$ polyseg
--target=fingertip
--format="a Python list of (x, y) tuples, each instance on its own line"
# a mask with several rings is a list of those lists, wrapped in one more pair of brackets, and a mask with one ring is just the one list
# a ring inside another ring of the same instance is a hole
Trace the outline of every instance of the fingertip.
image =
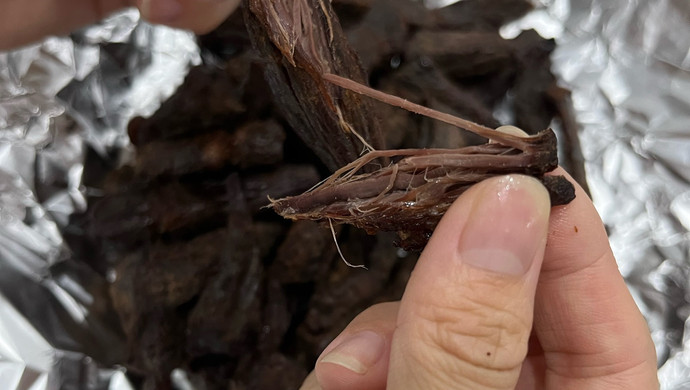
[(137, 0), (137, 5), (141, 13), (142, 17), (152, 23), (163, 24), (173, 27), (187, 29), (199, 34), (204, 34), (209, 32), (219, 25), (239, 6), (240, 0)]
[[(647, 327), (619, 271), (602, 221), (593, 203), (581, 187), (575, 183), (576, 198), (569, 204), (552, 208), (549, 233), (536, 299), (534, 326), (548, 364), (549, 380), (557, 387), (578, 380), (581, 388), (598, 388), (613, 382), (620, 383), (619, 388), (655, 388), (656, 361), (653, 344)], [(563, 169), (559, 168), (551, 174), (562, 175), (572, 182), (576, 183)]]
[(321, 390), (338, 390), (361, 389), (384, 389), (385, 385), (382, 387), (377, 384), (381, 381), (370, 378), (372, 374), (368, 374), (361, 375), (352, 371), (345, 367), (335, 364), (318, 362), (314, 372)]
[(385, 389), (387, 377), (391, 342), (397, 317), (399, 302), (390, 302), (375, 305), (360, 313), (324, 351), (317, 361), (314, 372), (316, 378), (321, 389), (326, 390), (355, 389)]
[(299, 389), (300, 390), (322, 390), (318, 382), (314, 371), (313, 371), (307, 376)]
[[(453, 203), (436, 228), (415, 269), (415, 282), (419, 281), (420, 285), (431, 283), (437, 284), (447, 280), (453, 285), (453, 280), (466, 278), (453, 270), (462, 270), (461, 263), (475, 267), (518, 276), (528, 271), (535, 260), (540, 263), (540, 257), (535, 255), (542, 252), (547, 232), (550, 209), (549, 195), (543, 185), (537, 180), (531, 177), (522, 175), (507, 175), (488, 179), (472, 187)], [(502, 261), (498, 263), (491, 261), (492, 257)], [(510, 256), (499, 256), (499, 254), (510, 254)]]
[(530, 135), (523, 130), (515, 126), (509, 125), (505, 125), (497, 128), (496, 127), (496, 131), (504, 133), (521, 137), (527, 137)]
[(418, 388), (409, 386), (413, 379), (421, 379), (432, 388), (442, 388), (449, 383), (455, 383), (464, 388), (513, 388), (518, 379), (520, 365), (524, 361), (533, 317), (533, 301), (546, 240), (550, 203), (548, 193), (540, 182), (531, 177), (520, 175), (506, 175), (485, 180), (461, 195), (443, 217), (421, 255), (403, 296), (390, 357), (389, 385), (395, 388)]
[(562, 175), (575, 185), (575, 199), (566, 205), (552, 207), (549, 224), (548, 245), (546, 249), (545, 258), (552, 260), (544, 263), (543, 271), (548, 278), (552, 273), (561, 274), (567, 274), (587, 267), (594, 261), (600, 258), (610, 251), (608, 237), (601, 218), (592, 201), (585, 192), (566, 171), (559, 167), (551, 174)]
[(380, 329), (351, 332), (347, 330), (335, 339), (319, 358), (314, 371), (320, 387), (324, 390), (367, 389), (385, 389), (391, 336), (385, 329), (382, 334)]

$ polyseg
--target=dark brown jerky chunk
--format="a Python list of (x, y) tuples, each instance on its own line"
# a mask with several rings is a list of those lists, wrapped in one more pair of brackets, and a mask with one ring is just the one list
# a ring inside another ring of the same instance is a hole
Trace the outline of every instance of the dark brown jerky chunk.
[[(227, 242), (228, 235), (226, 229), (220, 229), (197, 237), (189, 241), (167, 245), (161, 244), (155, 244), (149, 250), (132, 253), (125, 258), (117, 267), (117, 279), (112, 288), (114, 297), (121, 297), (123, 290), (119, 286), (126, 284), (134, 285), (136, 291), (134, 302), (122, 304), (126, 307), (148, 307), (152, 305), (173, 308), (188, 301), (200, 292), (207, 281), (209, 276), (213, 274), (224, 255), (225, 247), (217, 243)], [(128, 312), (132, 310), (121, 310)]]
[(226, 126), (245, 111), (246, 107), (242, 101), (242, 93), (237, 88), (236, 82), (223, 70), (210, 66), (198, 66), (191, 69), (183, 84), (170, 99), (165, 102), (156, 113), (149, 118), (134, 118), (127, 127), (131, 142), (138, 146), (155, 140), (159, 140), (183, 137), (191, 133), (214, 130), (220, 126)]
[(348, 39), (357, 53), (362, 63), (366, 69), (372, 69), (391, 55), (395, 53), (403, 52), (409, 35), (409, 26), (400, 11), (401, 5), (410, 3), (395, 1), (377, 1), (358, 25), (347, 31)]
[(313, 282), (321, 279), (328, 266), (328, 262), (323, 261), (324, 256), (335, 256), (335, 249), (332, 244), (332, 234), (312, 221), (296, 221), (291, 227), (277, 251), (276, 258), (269, 271), (272, 277), (284, 283), (300, 283)]
[(285, 134), (281, 125), (274, 120), (249, 122), (236, 130), (233, 135), (234, 141), (233, 148), (230, 152), (232, 156), (231, 164), (244, 168), (270, 165), (278, 163), (283, 160), (283, 143), (285, 139)]
[(376, 149), (382, 147), (382, 140), (371, 104), (355, 94), (334, 87), (321, 78), (321, 73), (333, 73), (342, 74), (354, 80), (366, 83), (366, 76), (354, 52), (349, 45), (328, 0), (247, 0), (245, 15), (250, 36), (256, 49), (264, 57), (265, 75), (275, 99), (292, 128), (326, 165), (329, 169), (334, 170), (354, 160), (364, 147), (357, 134)]
[(111, 286), (110, 291), (114, 307), (120, 317), (124, 332), (127, 336), (132, 363), (140, 370), (155, 378), (158, 384), (166, 382), (169, 372), (183, 363), (183, 349), (179, 348), (179, 342), (185, 338), (185, 323), (179, 320), (179, 308), (194, 298), (203, 288), (223, 257), (224, 249), (216, 244), (226, 241), (227, 231), (219, 230), (196, 238), (187, 242), (170, 245), (155, 244), (147, 251), (143, 250), (130, 254), (121, 261), (116, 268), (117, 278)]
[(412, 56), (424, 56), (428, 57), (451, 76), (456, 78), (460, 78), (472, 76), (485, 75), (501, 69), (509, 65), (512, 60), (512, 50), (508, 42), (503, 39), (497, 32), (473, 32), (451, 31), (439, 31), (425, 30), (417, 33), (407, 46), (407, 55)]
[[(245, 389), (252, 390), (299, 389), (308, 372), (304, 367), (280, 353), (275, 353), (264, 357), (257, 361), (252, 361), (251, 368), (237, 375), (243, 378), (246, 385)], [(235, 390), (231, 385), (230, 389)]]
[(252, 350), (257, 341), (261, 326), (262, 265), (257, 252), (253, 250), (253, 237), (238, 238), (235, 242), (229, 244), (218, 242), (214, 245), (227, 248), (223, 266), (218, 273), (209, 279), (190, 315), (187, 326), (187, 351), (194, 358), (209, 354), (222, 354), (235, 359)]
[[(423, 64), (419, 60), (405, 65), (395, 74), (395, 81), (402, 83), (416, 95), (425, 96), (451, 108), (454, 115), (494, 128), (501, 124), (494, 118), (490, 107), (485, 106), (475, 94), (461, 88), (455, 84), (433, 63)], [(465, 133), (462, 135), (473, 137), (477, 137), (470, 133)], [(463, 134), (455, 129), (456, 133)], [(473, 142), (477, 144), (481, 142)]]
[(585, 169), (584, 158), (582, 154), (582, 149), (579, 141), (578, 132), (579, 127), (575, 118), (570, 92), (554, 83), (550, 87), (546, 93), (554, 105), (560, 116), (563, 131), (561, 164), (586, 192), (589, 193)]
[(256, 211), (270, 204), (268, 197), (282, 197), (299, 193), (308, 189), (314, 185), (320, 179), (317, 171), (312, 165), (284, 165), (271, 172), (248, 175), (242, 179), (242, 185), (247, 203), (251, 210)]
[(147, 237), (163, 234), (181, 233), (185, 231), (206, 230), (210, 227), (218, 227), (224, 224), (225, 207), (221, 200), (207, 197), (200, 197), (191, 193), (179, 183), (172, 182), (165, 185), (153, 186), (142, 192), (129, 192), (106, 196), (93, 205), (90, 211), (93, 217), (92, 234), (96, 237), (138, 241), (142, 239), (142, 233), (147, 232)]
[(217, 131), (212, 133), (201, 135), (192, 140), (170, 141), (156, 141), (140, 147), (136, 158), (136, 169), (140, 175), (151, 177), (166, 175), (183, 175), (206, 169), (218, 169), (230, 164), (232, 159), (231, 153), (234, 143), (233, 135), (224, 131)]
[(174, 175), (182, 175), (204, 170), (216, 170), (230, 165), (244, 167), (276, 164), (282, 160), (285, 135), (280, 125), (274, 121), (266, 122), (252, 122), (241, 127), (233, 133), (219, 131), (201, 135), (191, 140), (169, 141), (157, 141), (141, 146), (137, 154), (136, 169), (140, 174), (150, 177)]
[(349, 229), (348, 233), (350, 237), (341, 247), (343, 253), (346, 258), (353, 259), (366, 263), (369, 267), (368, 272), (354, 273), (337, 255), (331, 257), (323, 256), (320, 261), (325, 262), (330, 265), (330, 272), (324, 277), (317, 281), (316, 291), (310, 301), (310, 307), (302, 324), (297, 331), (299, 338), (311, 347), (311, 353), (317, 356), (340, 331), (340, 324), (345, 324), (352, 320), (357, 314), (372, 304), (391, 275), (397, 262), (395, 254), (396, 248), (390, 245), (392, 237), (384, 234), (376, 237), (368, 236), (363, 232)]
[(533, 8), (532, 2), (525, 0), (463, 0), (442, 8), (433, 11), (433, 26), (437, 28), (470, 30), (496, 31), (507, 22), (517, 19), (525, 14)]
[(524, 32), (513, 41), (517, 47), (516, 53), (518, 72), (513, 91), (514, 97), (515, 125), (523, 129), (540, 129), (550, 126), (554, 113), (553, 105), (549, 101), (546, 92), (556, 81), (555, 77), (550, 71), (550, 55), (555, 47), (555, 41), (543, 39), (534, 29)]

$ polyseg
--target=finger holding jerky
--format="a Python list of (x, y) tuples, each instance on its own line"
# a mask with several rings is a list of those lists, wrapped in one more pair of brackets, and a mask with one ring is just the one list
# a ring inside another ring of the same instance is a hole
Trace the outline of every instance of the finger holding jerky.
[(3, 2), (0, 18), (0, 51), (28, 44), (48, 35), (68, 34), (72, 31), (94, 22), (124, 8), (134, 6), (138, 7), (143, 17), (153, 23), (164, 24), (174, 27), (189, 29), (197, 33), (205, 33), (219, 25), (239, 4), (239, 0), (206, 1), (186, 0), (44, 0), (36, 1), (8, 0)]

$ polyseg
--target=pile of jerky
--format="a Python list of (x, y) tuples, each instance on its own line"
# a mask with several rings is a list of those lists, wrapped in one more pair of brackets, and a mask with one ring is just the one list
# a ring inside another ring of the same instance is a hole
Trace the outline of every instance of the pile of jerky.
[[(394, 248), (391, 234), (370, 235), (346, 225), (335, 229), (345, 259), (368, 267), (368, 271), (349, 268), (340, 259), (330, 230), (309, 221), (291, 223), (265, 208), (269, 199), (302, 193), (331, 173), (332, 167), (319, 158), (318, 141), (300, 138), (287, 120), (280, 96), (273, 97), (265, 78), (266, 58), (254, 50), (245, 23), (246, 9), (236, 13), (217, 30), (199, 39), (205, 63), (192, 69), (180, 89), (150, 118), (134, 118), (127, 129), (137, 153), (131, 165), (112, 170), (102, 180), (98, 170), (109, 169), (107, 164), (90, 164), (84, 177), (88, 185), (100, 189), (90, 200), (89, 213), (79, 221), (90, 243), (83, 256), (104, 275), (115, 269), (110, 295), (128, 343), (127, 371), (138, 387), (146, 389), (171, 389), (170, 371), (181, 367), (198, 389), (297, 389), (321, 351), (356, 314), (374, 303), (399, 299), (418, 255)], [(514, 40), (501, 39), (498, 28), (531, 10), (526, 0), (466, 0), (440, 10), (428, 10), (413, 0), (333, 0), (332, 4), (344, 32), (374, 88), (492, 127), (501, 125), (494, 115), (498, 107), (514, 116), (514, 124), (532, 133), (546, 128), (555, 120), (563, 125), (566, 144), (574, 130), (566, 92), (556, 86), (548, 58), (555, 44), (528, 30)], [(485, 141), (441, 123), (379, 103), (372, 103), (386, 148), (455, 148)], [(576, 145), (566, 145), (565, 164), (578, 176), (581, 168)]]

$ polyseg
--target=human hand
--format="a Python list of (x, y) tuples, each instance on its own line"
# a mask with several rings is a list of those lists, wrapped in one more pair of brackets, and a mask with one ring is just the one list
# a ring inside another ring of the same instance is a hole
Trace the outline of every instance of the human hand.
[[(619, 272), (600, 218), (585, 192), (577, 185), (575, 200), (568, 205), (551, 209), (547, 193), (537, 180), (526, 176), (513, 175), (487, 180), (473, 187), (457, 200), (442, 219), (417, 264), (401, 301), (375, 305), (357, 316), (319, 357), (314, 371), (303, 384), (302, 390), (373, 389), (653, 389), (658, 388), (655, 351), (646, 323), (634, 302)], [(568, 175), (560, 167), (556, 174)]]
[(97, 21), (122, 8), (133, 6), (138, 7), (143, 17), (153, 23), (165, 24), (174, 27), (189, 29), (199, 34), (208, 32), (220, 24), (239, 4), (240, 0), (27, 0), (4, 0), (0, 14), (0, 50), (6, 50), (30, 43), (50, 34), (66, 34), (78, 28)]

